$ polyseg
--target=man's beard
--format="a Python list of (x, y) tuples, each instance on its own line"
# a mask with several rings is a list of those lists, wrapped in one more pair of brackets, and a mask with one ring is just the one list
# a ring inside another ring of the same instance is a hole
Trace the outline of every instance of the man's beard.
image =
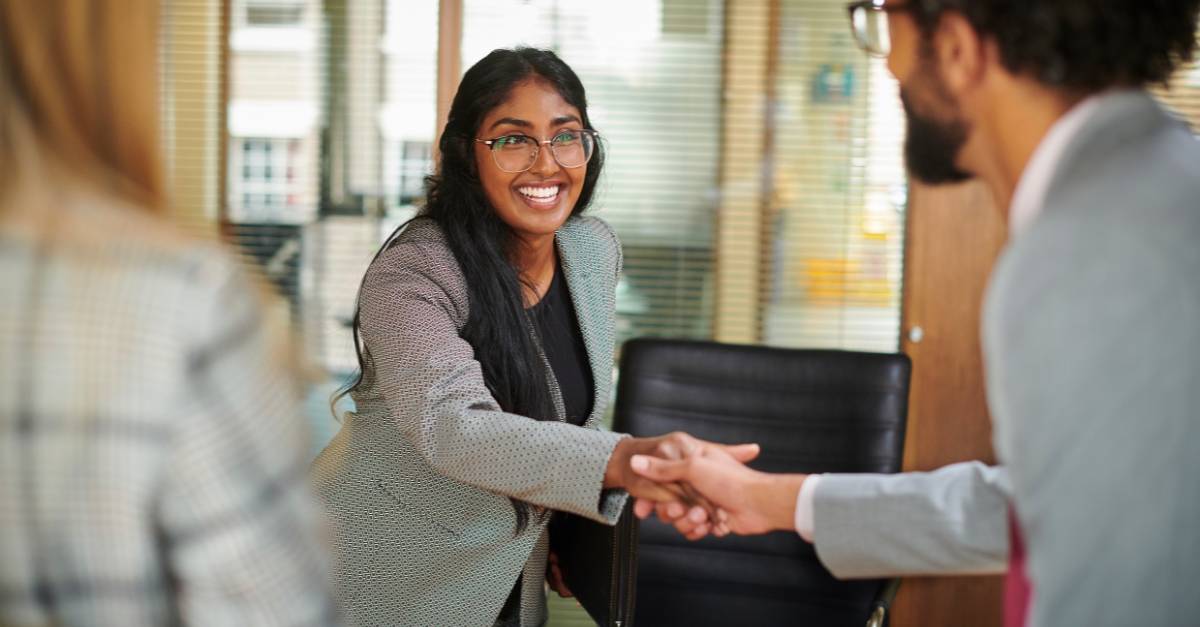
[[(967, 138), (967, 127), (965, 123), (957, 119), (946, 122), (918, 113), (915, 109), (908, 89), (902, 86), (900, 90), (901, 101), (906, 114), (907, 130), (905, 145), (906, 165), (911, 175), (920, 181), (931, 184), (955, 183), (969, 179), (973, 175), (958, 168), (955, 161)], [(933, 85), (936, 95), (945, 101), (949, 99), (940, 85)]]

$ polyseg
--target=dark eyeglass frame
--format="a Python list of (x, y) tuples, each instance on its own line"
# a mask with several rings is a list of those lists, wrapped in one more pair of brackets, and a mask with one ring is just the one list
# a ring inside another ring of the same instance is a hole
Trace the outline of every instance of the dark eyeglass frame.
[(861, 11), (876, 13), (911, 12), (919, 8), (916, 2), (909, 2), (901, 4), (887, 3), (883, 0), (857, 0), (846, 5), (847, 12), (850, 22), (851, 32), (857, 46), (872, 57), (886, 58), (891, 50), (880, 50), (874, 47), (860, 35), (859, 31), (855, 28), (854, 19), (856, 12)]
[[(600, 135), (597, 131), (590, 129), (566, 129), (567, 132), (590, 136), (592, 141), (592, 149), (581, 164), (573, 165), (566, 165), (560, 160), (553, 144), (553, 139), (540, 140), (523, 133), (510, 133), (490, 139), (475, 138), (475, 142), (484, 144), (488, 147), (496, 166), (502, 171), (512, 173), (517, 173), (526, 171), (533, 167), (540, 155), (541, 145), (549, 145), (552, 157), (561, 167), (572, 169), (586, 165), (595, 154), (596, 146), (600, 139)], [(508, 170), (500, 165), (495, 145), (499, 140), (516, 136), (524, 137), (534, 142), (534, 151), (529, 163), (525, 168), (518, 170)]]

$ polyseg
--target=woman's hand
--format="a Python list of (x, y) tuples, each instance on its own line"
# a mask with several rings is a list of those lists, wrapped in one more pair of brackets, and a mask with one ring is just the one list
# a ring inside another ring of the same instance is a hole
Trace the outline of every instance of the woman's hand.
[[(807, 474), (772, 474), (755, 471), (717, 449), (708, 449), (680, 461), (651, 457), (635, 457), (631, 463), (636, 472), (659, 482), (686, 482), (711, 502), (719, 505), (721, 514), (725, 517), (713, 530), (718, 536), (727, 531), (744, 535), (760, 534), (778, 530), (795, 529), (795, 508), (798, 494)], [(701, 523), (681, 515), (679, 508), (665, 510), (661, 505), (639, 500), (635, 507), (635, 514), (643, 519), (655, 510), (663, 521), (672, 525), (690, 539), (696, 539), (696, 529)]]
[(623, 438), (617, 444), (610, 458), (605, 472), (603, 486), (607, 488), (623, 488), (636, 498), (663, 503), (680, 503), (690, 505), (704, 505), (688, 497), (691, 492), (678, 484), (660, 484), (633, 472), (629, 462), (633, 455), (646, 455), (671, 460), (680, 460), (701, 452), (707, 447), (714, 447), (742, 462), (753, 460), (759, 453), (758, 444), (723, 445), (700, 440), (682, 432), (674, 432), (666, 435), (650, 438)]
[(550, 588), (564, 598), (570, 598), (574, 596), (567, 586), (563, 574), (559, 565), (556, 553), (550, 551), (546, 573), (546, 581)]

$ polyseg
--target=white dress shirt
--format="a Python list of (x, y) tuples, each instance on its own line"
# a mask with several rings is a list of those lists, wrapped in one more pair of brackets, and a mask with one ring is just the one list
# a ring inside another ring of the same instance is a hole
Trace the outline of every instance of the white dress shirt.
[[(1108, 92), (1084, 99), (1073, 107), (1052, 125), (1031, 156), (1019, 179), (1012, 198), (1009, 211), (1009, 223), (1010, 237), (1016, 237), (1030, 225), (1041, 211), (1047, 194), (1064, 152), (1102, 100), (1114, 92)], [(814, 495), (821, 478), (819, 473), (807, 476), (798, 493), (794, 517), (796, 531), (805, 541), (812, 542), (815, 530), (813, 510)]]

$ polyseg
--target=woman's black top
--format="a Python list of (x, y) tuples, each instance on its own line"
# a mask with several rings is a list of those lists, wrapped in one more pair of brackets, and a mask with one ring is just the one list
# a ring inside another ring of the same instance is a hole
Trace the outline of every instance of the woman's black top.
[(539, 333), (545, 353), (558, 384), (566, 412), (566, 422), (582, 426), (591, 412), (594, 400), (594, 384), (586, 349), (570, 295), (561, 267), (556, 267), (550, 286), (540, 302), (529, 310)]
[[(567, 422), (582, 426), (591, 412), (594, 400), (594, 383), (585, 345), (562, 269), (558, 266), (547, 291), (541, 300), (529, 310), (540, 337), (542, 346), (558, 384), (564, 405)], [(497, 625), (517, 624), (519, 613), (519, 600), (521, 581), (520, 575), (497, 621)]]

